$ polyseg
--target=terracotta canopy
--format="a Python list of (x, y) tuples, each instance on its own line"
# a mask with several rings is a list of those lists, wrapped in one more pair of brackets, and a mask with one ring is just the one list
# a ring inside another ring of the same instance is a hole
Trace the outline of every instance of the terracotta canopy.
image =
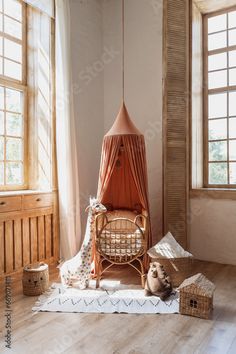
[[(144, 137), (134, 125), (129, 115), (124, 103), (122, 103), (119, 113), (112, 127), (105, 136), (103, 141), (99, 179), (97, 196), (100, 202), (112, 209), (124, 209), (141, 211), (143, 209), (147, 211), (149, 216), (148, 188), (146, 155), (145, 142)], [(151, 245), (151, 232), (149, 238), (149, 245)]]

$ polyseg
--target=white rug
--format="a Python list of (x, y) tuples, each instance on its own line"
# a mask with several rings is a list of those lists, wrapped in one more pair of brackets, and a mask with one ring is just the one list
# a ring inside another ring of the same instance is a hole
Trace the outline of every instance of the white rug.
[(63, 289), (62, 284), (53, 284), (51, 291), (47, 294), (40, 296), (39, 300), (32, 309), (33, 311), (50, 312), (85, 313), (121, 313), (144, 314), (171, 313), (179, 313), (179, 294), (175, 290), (172, 295), (165, 301), (161, 301), (160, 298), (154, 296), (146, 297), (144, 294), (144, 290), (139, 287), (131, 286), (128, 288), (111, 288), (93, 289), (89, 288), (85, 290), (81, 290), (74, 288)]

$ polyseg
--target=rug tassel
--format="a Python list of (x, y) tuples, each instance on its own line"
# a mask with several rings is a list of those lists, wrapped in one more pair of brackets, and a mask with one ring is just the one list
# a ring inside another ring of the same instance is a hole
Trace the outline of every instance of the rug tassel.
[(35, 312), (35, 314), (40, 311), (43, 306), (47, 301), (48, 299), (59, 286), (60, 288), (60, 284), (57, 284), (53, 283), (49, 288), (49, 289), (45, 291), (42, 295), (40, 295), (35, 303), (35, 305), (32, 309), (33, 312)]

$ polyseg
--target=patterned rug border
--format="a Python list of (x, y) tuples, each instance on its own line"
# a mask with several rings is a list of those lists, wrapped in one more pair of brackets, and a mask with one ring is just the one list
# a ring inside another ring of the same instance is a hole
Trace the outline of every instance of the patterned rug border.
[(65, 288), (60, 284), (54, 283), (48, 291), (39, 297), (32, 310), (34, 312), (49, 312), (72, 313), (114, 313), (137, 314), (146, 314), (179, 313), (179, 293), (175, 290), (169, 299), (165, 301), (161, 301), (159, 297), (151, 296), (145, 298), (144, 290), (137, 286), (121, 287), (123, 288), (93, 289), (89, 288), (84, 290), (80, 290), (75, 288)]

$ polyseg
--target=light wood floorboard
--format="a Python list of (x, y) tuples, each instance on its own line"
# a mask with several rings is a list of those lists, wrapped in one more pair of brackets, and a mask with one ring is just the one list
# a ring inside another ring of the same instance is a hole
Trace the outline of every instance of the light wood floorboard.
[[(212, 320), (206, 320), (174, 314), (168, 315), (138, 315), (116, 314), (77, 314), (55, 313), (32, 313), (31, 309), (37, 298), (23, 296), (20, 277), (13, 277), (12, 289), (13, 293), (12, 300), (12, 337), (13, 341), (11, 350), (4, 348), (5, 323), (4, 314), (4, 284), (3, 279), (0, 283), (0, 353), (32, 354), (72, 354), (76, 353), (83, 354), (236, 354), (236, 266), (222, 265), (205, 262), (196, 262), (195, 267), (196, 272), (202, 272), (217, 285), (214, 301), (214, 312)], [(124, 268), (118, 268), (116, 278), (127, 284), (139, 284), (139, 279), (130, 267), (124, 273)], [(50, 273), (51, 281), (59, 281), (57, 268), (51, 268)], [(114, 273), (110, 272), (107, 277), (114, 278)]]

